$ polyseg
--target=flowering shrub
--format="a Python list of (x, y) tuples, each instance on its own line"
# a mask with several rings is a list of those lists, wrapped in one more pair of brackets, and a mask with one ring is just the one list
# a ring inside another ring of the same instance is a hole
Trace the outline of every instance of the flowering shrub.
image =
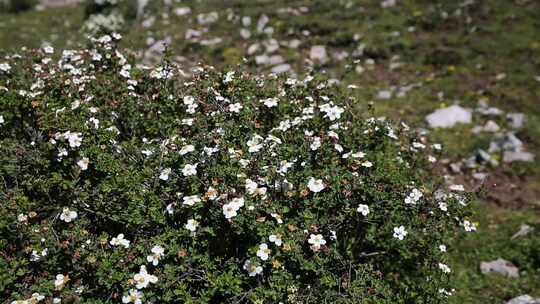
[(134, 68), (115, 46), (118, 35), (100, 37), (92, 49), (64, 51), (59, 61), (52, 61), (52, 46), (0, 60), (0, 166), (2, 202), (0, 216), (0, 294), (14, 303), (59, 302), (188, 303), (427, 303), (442, 302), (452, 291), (448, 281), (452, 272), (446, 258), (447, 243), (457, 230), (474, 230), (474, 224), (466, 220), (466, 199), (458, 187), (444, 192), (428, 165), (438, 147), (416, 136), (405, 124), (398, 126), (382, 119), (364, 118), (350, 106), (356, 101), (313, 75), (298, 79), (254, 76), (233, 71), (221, 74), (208, 67), (198, 69), (191, 80), (179, 80), (176, 68), (166, 63), (154, 69)]

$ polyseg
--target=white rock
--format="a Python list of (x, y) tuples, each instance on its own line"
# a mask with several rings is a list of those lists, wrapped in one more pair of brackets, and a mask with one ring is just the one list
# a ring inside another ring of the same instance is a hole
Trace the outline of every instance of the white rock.
[(540, 298), (535, 299), (528, 295), (523, 295), (512, 299), (505, 303), (508, 304), (540, 304)]
[(525, 115), (522, 113), (508, 113), (507, 116), (507, 120), (508, 118), (511, 127), (515, 129), (519, 129), (519, 128), (523, 127), (523, 126), (525, 119)]
[(291, 66), (288, 64), (279, 64), (281, 65), (274, 66), (271, 70), (271, 72), (275, 74), (279, 74), (287, 72), (291, 70)]
[(490, 120), (483, 126), (475, 126), (472, 130), (472, 132), (476, 134), (482, 132), (493, 132), (491, 133), (497, 132), (501, 129), (500, 128), (498, 125), (498, 124), (491, 120)]
[(535, 155), (529, 152), (523, 151), (505, 151), (503, 155), (503, 161), (507, 163), (518, 161), (526, 162), (530, 162), (534, 161)]
[(499, 259), (493, 261), (487, 262), (480, 262), (480, 269), (483, 274), (488, 274), (493, 272), (505, 275), (509, 277), (519, 277), (519, 269), (510, 262), (501, 258), (497, 258)]
[(310, 59), (314, 61), (317, 61), (323, 64), (327, 62), (328, 61), (328, 57), (325, 46), (323, 45), (315, 45), (317, 46), (312, 46), (312, 47), (310, 51)]
[(174, 14), (178, 16), (183, 16), (191, 13), (191, 9), (188, 7), (179, 7), (174, 9)]
[(247, 29), (242, 28), (241, 30), (240, 28), (240, 36), (245, 40), (249, 39), (251, 36), (251, 32)]
[(472, 119), (471, 110), (466, 108), (461, 107), (457, 105), (454, 105), (449, 107), (437, 110), (425, 117), (428, 123), (431, 128), (450, 128), (454, 126), (459, 123), (471, 123)]

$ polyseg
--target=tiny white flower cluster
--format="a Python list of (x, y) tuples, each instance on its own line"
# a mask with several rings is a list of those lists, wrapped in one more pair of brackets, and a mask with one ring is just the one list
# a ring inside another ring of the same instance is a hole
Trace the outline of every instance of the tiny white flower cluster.
[(411, 205), (415, 205), (420, 199), (423, 195), (423, 193), (417, 189), (416, 188), (411, 191), (411, 192), (405, 199), (405, 203)]

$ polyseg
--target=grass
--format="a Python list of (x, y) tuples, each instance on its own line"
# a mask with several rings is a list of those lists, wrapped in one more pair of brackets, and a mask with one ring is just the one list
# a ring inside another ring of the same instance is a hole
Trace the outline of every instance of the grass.
[[(491, 204), (479, 203), (474, 206), (475, 212), (475, 219), (478, 223), (479, 227), (476, 233), (469, 234), (464, 238), (457, 241), (452, 249), (452, 265), (457, 265), (454, 269), (457, 275), (456, 286), (457, 291), (456, 296), (452, 299), (452, 303), (497, 303), (524, 294), (540, 297), (540, 289), (538, 283), (540, 279), (540, 255), (537, 250), (538, 240), (534, 243), (531, 236), (520, 237), (513, 240), (511, 238), (519, 229), (520, 225), (525, 223), (531, 225), (540, 224), (539, 212), (532, 212), (528, 210), (516, 211), (494, 206)], [(484, 275), (480, 272), (479, 265), (480, 261), (491, 261), (501, 257), (512, 262), (521, 270), (521, 276), (517, 278), (510, 278), (497, 274)], [(540, 233), (537, 226), (536, 235)]]
[[(352, 53), (360, 43), (366, 44), (365, 56), (375, 60), (376, 66), (360, 75), (353, 71), (356, 63), (349, 59), (339, 63), (333, 62), (313, 69), (341, 80), (344, 87), (353, 83), (360, 88), (351, 91), (358, 101), (356, 107), (359, 113), (365, 112), (368, 102), (372, 102), (376, 114), (404, 121), (415, 126), (425, 126), (424, 117), (434, 109), (455, 103), (474, 108), (481, 97), (490, 104), (508, 112), (524, 112), (527, 117), (526, 126), (517, 133), (530, 151), (540, 151), (540, 83), (533, 78), (540, 74), (540, 3), (533, 1), (520, 5), (515, 1), (486, 0), (467, 7), (460, 7), (461, 1), (443, 1), (419, 0), (403, 1), (394, 9), (381, 9), (378, 1), (359, 0), (355, 1), (287, 1), (186, 1), (193, 11), (191, 16), (176, 16), (169, 11), (167, 22), (158, 19), (148, 29), (135, 22), (124, 33), (123, 45), (134, 50), (147, 48), (146, 41), (149, 37), (157, 39), (172, 37), (171, 54), (185, 56), (183, 64), (207, 62), (220, 67), (233, 66), (241, 62), (249, 45), (264, 38), (256, 33), (248, 42), (240, 38), (238, 25), (227, 21), (228, 8), (241, 16), (252, 16), (252, 24), (256, 24), (258, 16), (264, 13), (270, 17), (269, 25), (274, 27), (274, 38), (280, 40), (301, 39), (302, 43), (297, 50), (281, 48), (279, 52), (297, 71), (305, 70), (310, 45), (325, 44), (334, 49)], [(475, 219), (480, 225), (478, 232), (456, 241), (451, 250), (457, 276), (457, 293), (451, 303), (502, 303), (510, 298), (527, 293), (540, 297), (540, 266), (534, 255), (540, 247), (528, 238), (509, 240), (522, 223), (539, 223), (539, 201), (527, 201), (522, 209), (516, 210), (512, 203), (496, 205), (489, 201), (475, 204)], [(38, 47), (47, 40), (60, 50), (84, 42), (86, 38), (80, 31), (84, 10), (80, 7), (65, 7), (9, 15), (0, 13), (0, 53), (25, 46)], [(478, 148), (486, 149), (491, 138), (487, 135), (470, 133), (471, 125), (462, 125), (448, 130), (433, 130), (431, 137), (445, 146), (445, 157), (455, 160), (466, 158)], [(193, 16), (212, 11), (220, 12), (218, 23), (208, 25), (207, 37), (222, 37), (224, 42), (216, 46), (202, 47), (184, 39), (185, 30), (199, 28)], [(527, 273), (516, 279), (480, 274), (479, 262), (499, 257), (510, 260)], [(540, 186), (540, 159), (528, 164), (516, 164), (502, 169), (533, 182), (528, 187)], [(404, 97), (381, 101), (375, 97), (379, 90), (412, 83), (419, 84)], [(286, 7), (297, 8), (309, 7), (309, 13), (293, 17), (278, 13), (276, 9)], [(395, 54), (403, 64), (401, 68), (391, 71), (387, 68)], [(264, 72), (269, 70), (250, 62), (246, 65), (253, 71)], [(495, 76), (502, 73), (507, 74), (504, 80), (496, 81)], [(495, 117), (496, 122), (504, 127), (505, 119)], [(362, 36), (358, 42), (353, 39), (356, 33)], [(309, 37), (300, 33), (309, 29)], [(414, 33), (407, 29), (412, 26), (416, 27)], [(461, 16), (456, 16), (456, 10), (461, 10)], [(348, 9), (347, 2), (354, 4)]]

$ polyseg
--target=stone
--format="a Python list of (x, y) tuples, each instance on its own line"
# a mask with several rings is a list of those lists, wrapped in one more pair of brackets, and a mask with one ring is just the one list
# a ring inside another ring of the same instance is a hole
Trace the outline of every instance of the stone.
[(476, 134), (482, 132), (489, 132), (494, 133), (499, 131), (500, 129), (499, 125), (490, 119), (484, 126), (475, 126), (472, 130), (473, 133)]
[(508, 163), (519, 161), (524, 162), (530, 162), (534, 161), (535, 155), (529, 152), (523, 151), (505, 151), (503, 155), (503, 162)]
[(326, 49), (324, 45), (317, 45), (312, 47), (310, 51), (310, 59), (313, 61), (317, 61), (322, 64), (326, 63), (328, 61), (328, 57)]
[(487, 178), (488, 174), (486, 173), (476, 172), (478, 173), (473, 173), (473, 175), (472, 175), (474, 179), (481, 181), (485, 180)]
[(499, 116), (504, 113), (503, 111), (497, 108), (493, 107), (481, 107), (477, 109), (477, 113), (478, 112), (486, 116)]
[(263, 54), (255, 57), (255, 61), (257, 65), (265, 65), (269, 63), (270, 59), (269, 55)]
[(466, 108), (461, 107), (457, 105), (454, 105), (446, 108), (438, 109), (432, 113), (426, 116), (426, 120), (431, 128), (450, 128), (454, 126), (459, 123), (471, 123), (472, 117), (471, 110)]
[(490, 153), (502, 151), (522, 151), (523, 143), (517, 138), (513, 132), (507, 132), (505, 133), (497, 134), (494, 140), (490, 144), (489, 151)]
[(260, 44), (256, 43), (251, 45), (250, 45), (247, 50), (248, 55), (252, 55), (256, 53), (259, 49), (260, 48)]
[(293, 49), (297, 49), (300, 46), (301, 42), (299, 39), (293, 39), (288, 42), (288, 47)]
[(528, 295), (523, 295), (518, 297), (517, 297), (510, 300), (505, 303), (507, 304), (540, 304), (540, 298), (535, 299)]
[(183, 16), (191, 13), (191, 8), (187, 7), (179, 7), (174, 9), (174, 14), (178, 16)]
[(515, 129), (519, 129), (523, 127), (525, 119), (525, 115), (522, 113), (508, 113), (507, 116), (507, 118), (511, 127)]
[(269, 18), (265, 15), (264, 14), (258, 19), (257, 24), (257, 31), (259, 32), (263, 32), (266, 25), (269, 21)]
[(277, 74), (285, 73), (291, 70), (291, 68), (290, 64), (280, 64), (275, 66), (271, 69), (271, 71), (272, 73)]
[(269, 65), (277, 65), (283, 63), (284, 61), (283, 57), (279, 55), (272, 55), (274, 56), (270, 56), (268, 62)]
[(519, 231), (514, 234), (511, 238), (511, 239), (515, 239), (519, 237), (525, 236), (529, 234), (534, 231), (534, 228), (526, 224), (522, 224), (520, 227)]
[(382, 90), (377, 93), (377, 98), (380, 99), (388, 99), (392, 98), (392, 91), (390, 90)]
[(247, 29), (242, 28), (241, 30), (240, 28), (240, 36), (245, 40), (249, 39), (251, 36), (251, 32)]
[(487, 262), (480, 262), (480, 269), (483, 274), (498, 273), (510, 277), (519, 277), (519, 269), (510, 262), (501, 258), (497, 258), (499, 259), (493, 261)]

